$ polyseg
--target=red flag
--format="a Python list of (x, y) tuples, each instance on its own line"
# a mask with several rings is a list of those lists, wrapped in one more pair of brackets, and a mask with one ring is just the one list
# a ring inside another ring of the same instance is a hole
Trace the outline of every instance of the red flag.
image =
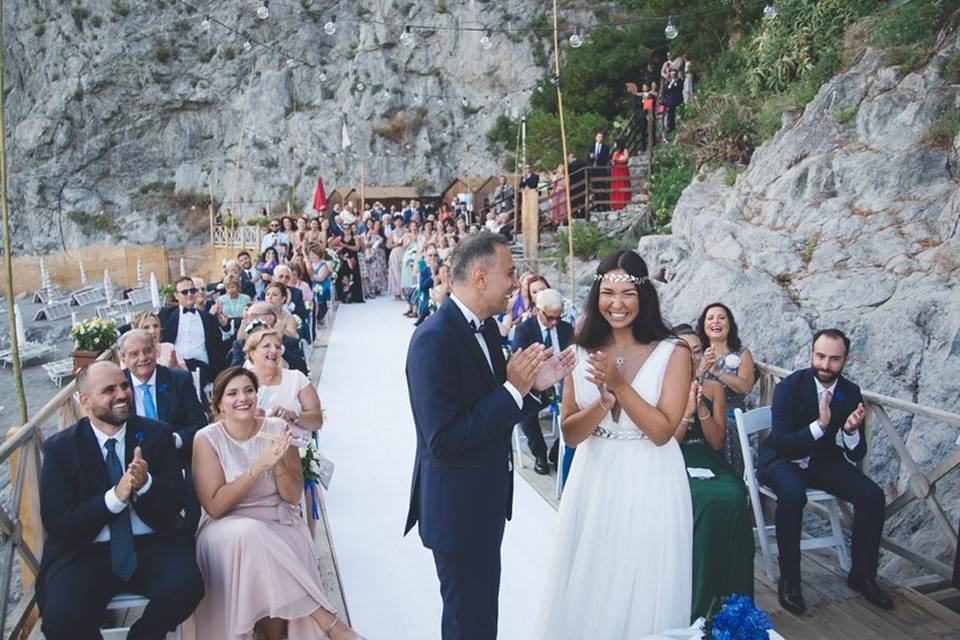
[(318, 177), (317, 184), (312, 207), (314, 210), (319, 212), (327, 208), (327, 199), (323, 183), (322, 177)]

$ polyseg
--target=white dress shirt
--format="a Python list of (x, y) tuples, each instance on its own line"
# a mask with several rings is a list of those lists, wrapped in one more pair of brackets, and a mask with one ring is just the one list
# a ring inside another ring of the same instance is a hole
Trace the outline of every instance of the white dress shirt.
[(209, 364), (209, 359), (205, 339), (203, 323), (200, 317), (201, 310), (197, 309), (194, 313), (185, 313), (181, 306), (178, 311), (178, 328), (175, 348), (184, 360), (193, 359)]
[[(859, 431), (849, 434), (841, 428), (842, 437), (844, 445), (849, 451), (856, 448), (860, 442), (860, 435)], [(830, 387), (824, 387), (814, 375), (815, 386), (817, 394), (817, 402), (818, 406), (825, 392), (829, 392), (833, 398), (838, 380), (834, 380)], [(825, 434), (818, 421), (814, 420), (809, 426), (810, 431), (815, 441), (821, 439)], [(810, 456), (791, 461), (798, 464), (802, 469), (806, 469), (809, 464)]]
[[(477, 328), (482, 325), (481, 320), (455, 295), (451, 293), (450, 298), (458, 307), (466, 319), (468, 323), (472, 322), (476, 323)], [(481, 333), (473, 334), (485, 356), (491, 371), (495, 371), (492, 362), (491, 356), (487, 345)], [(511, 382), (507, 381), (503, 385), (517, 404), (518, 408), (522, 408), (523, 404), (523, 398), (519, 392)]]
[[(135, 375), (131, 369), (131, 378), (134, 387), (133, 393), (135, 404), (135, 411), (137, 415), (146, 417), (144, 402), (144, 391), (141, 386), (147, 383), (149, 392), (153, 400), (155, 408), (159, 411), (156, 380), (156, 368), (153, 372), (148, 380), (142, 380)], [(173, 437), (176, 448), (181, 449), (183, 443), (181, 437), (174, 431)], [(157, 419), (160, 420), (159, 413)]]
[[(130, 508), (132, 531), (134, 535), (143, 535), (155, 533), (152, 529), (140, 519), (135, 510), (131, 505), (122, 501), (117, 495), (113, 487), (105, 491), (104, 498), (106, 506), (111, 513), (118, 514), (126, 508)], [(106, 434), (95, 427), (91, 421), (90, 425), (99, 445), (101, 454), (105, 464), (108, 453), (105, 443), (111, 438), (116, 439), (115, 452), (120, 462), (121, 466), (125, 471), (125, 439), (126, 427), (125, 423), (115, 435)], [(103, 527), (93, 542), (108, 542), (110, 538), (109, 525)], [(148, 492), (152, 484), (152, 477), (148, 472), (146, 482), (135, 494), (141, 496)]]
[(560, 355), (560, 349), (559, 340), (557, 328), (555, 327), (549, 329), (542, 323), (538, 313), (537, 320), (541, 334), (545, 341), (548, 334), (550, 337), (552, 350), (554, 355)]

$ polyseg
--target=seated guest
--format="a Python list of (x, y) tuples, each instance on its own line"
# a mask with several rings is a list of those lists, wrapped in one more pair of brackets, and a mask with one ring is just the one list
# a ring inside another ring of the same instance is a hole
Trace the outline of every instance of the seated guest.
[(223, 341), (219, 322), (213, 315), (196, 308), (195, 302), (198, 289), (190, 277), (182, 276), (175, 283), (175, 297), (179, 305), (163, 309), (160, 313), (161, 324), (163, 335), (174, 343), (177, 350), (184, 359), (190, 371), (199, 370), (201, 388), (206, 387), (223, 367)]
[(241, 293), (241, 281), (236, 275), (226, 274), (221, 283), (224, 289), (224, 293), (220, 297), (219, 301), (221, 305), (223, 314), (232, 320), (242, 318), (243, 312), (252, 300), (250, 296), (245, 293)]
[(136, 415), (164, 422), (172, 429), (172, 439), (181, 457), (185, 469), (189, 469), (194, 434), (208, 422), (190, 374), (181, 370), (171, 369), (157, 363), (157, 353), (154, 338), (145, 330), (133, 329), (120, 336), (117, 345), (121, 359), (127, 370), (126, 377), (133, 391), (134, 411)]
[(703, 359), (695, 373), (696, 378), (717, 380), (725, 389), (727, 412), (727, 430), (723, 454), (738, 476), (742, 477), (744, 464), (739, 444), (733, 409), (745, 410), (745, 399), (750, 393), (755, 383), (755, 367), (751, 351), (742, 345), (737, 325), (732, 312), (726, 305), (718, 302), (706, 305), (699, 318), (697, 328), (703, 350)]
[(439, 267), (433, 287), (430, 292), (430, 313), (439, 309), (449, 296), (451, 292), (451, 279), (450, 268), (448, 264), (444, 264)]
[(279, 265), (274, 271), (274, 281), (281, 283), (287, 288), (286, 303), (292, 306), (288, 309), (300, 318), (305, 321), (309, 315), (305, 305), (303, 292), (298, 289), (296, 280), (290, 267), (286, 265)]
[(36, 584), (44, 636), (49, 640), (86, 640), (102, 637), (99, 630), (108, 601), (118, 593), (135, 593), (149, 598), (149, 603), (127, 637), (141, 639), (161, 639), (190, 615), (203, 595), (204, 585), (194, 555), (191, 533), (186, 530), (180, 512), (184, 504), (184, 485), (180, 466), (169, 429), (163, 423), (132, 415), (133, 400), (127, 379), (117, 365), (103, 360), (80, 370), (76, 382), (82, 409), (87, 417), (46, 439), (40, 486), (41, 517), (47, 536)]
[(248, 362), (247, 368), (254, 372), (260, 384), (258, 396), (258, 408), (263, 411), (263, 415), (282, 418), (288, 422), (298, 438), (308, 432), (320, 429), (323, 420), (319, 397), (316, 390), (305, 374), (294, 369), (283, 368), (281, 362), (282, 347), (279, 333), (274, 329), (265, 328), (254, 330), (248, 337), (243, 348)]
[(256, 267), (261, 283), (269, 283), (272, 279), (273, 273), (275, 269), (280, 263), (278, 252), (275, 247), (271, 246), (262, 252), (260, 260)]
[[(247, 329), (258, 321), (262, 323), (268, 328), (275, 328), (277, 319), (276, 313), (272, 306), (265, 302), (259, 302), (253, 304), (248, 310), (245, 324), (239, 331), (240, 337), (234, 341), (229, 354), (228, 361), (228, 366), (240, 366), (244, 364), (246, 358), (243, 350), (245, 343)], [(283, 351), (283, 359), (289, 368), (297, 370), (307, 375), (308, 369), (298, 339), (289, 336), (281, 332)]]
[[(252, 283), (255, 290), (262, 284), (259, 277), (259, 273), (254, 267), (252, 259), (250, 255), (247, 251), (241, 251), (237, 256), (237, 261), (241, 271), (241, 278), (243, 283)], [(242, 291), (249, 294), (248, 289), (242, 288)], [(250, 297), (256, 297), (255, 295)]]
[(131, 323), (131, 328), (144, 330), (151, 334), (155, 341), (157, 354), (157, 362), (169, 368), (188, 370), (185, 362), (176, 350), (175, 346), (171, 342), (162, 342), (162, 333), (160, 320), (158, 315), (152, 311), (141, 311), (134, 314)]
[[(755, 550), (746, 486), (720, 454), (726, 434), (726, 410), (724, 388), (712, 379), (699, 384), (693, 381), (684, 414), (675, 436), (680, 443), (686, 468), (709, 469), (715, 476), (708, 479), (689, 478), (693, 510), (693, 595), (691, 619), (706, 617), (713, 601), (720, 601), (731, 593), (754, 597), (753, 561)], [(694, 329), (689, 325), (678, 325), (673, 331), (686, 342), (690, 350), (693, 371), (700, 365), (702, 354), (702, 347)], [(718, 540), (724, 540), (722, 547), (717, 545)]]
[[(852, 565), (847, 581), (848, 587), (862, 593), (869, 602), (883, 609), (893, 609), (893, 603), (876, 582), (880, 542), (883, 528), (885, 499), (882, 489), (853, 466), (867, 455), (863, 427), (865, 412), (860, 388), (841, 375), (849, 355), (850, 341), (840, 330), (828, 329), (816, 332), (813, 339), (811, 367), (792, 373), (775, 387), (772, 409), (772, 426), (769, 436), (761, 445), (758, 460), (758, 479), (777, 494), (775, 519), (780, 571), (778, 593), (781, 606), (797, 615), (806, 611), (801, 589), (800, 552), (802, 515), (808, 488), (820, 489), (852, 504), (855, 512), (852, 535)], [(842, 432), (842, 446), (837, 445), (837, 435)]]
[[(560, 293), (552, 289), (542, 289), (535, 295), (536, 311), (534, 315), (516, 327), (512, 344), (512, 350), (525, 349), (538, 342), (558, 354), (571, 344), (574, 332), (573, 325), (561, 319), (563, 308), (563, 301)], [(535, 459), (534, 471), (544, 476), (549, 473), (548, 454), (538, 415), (532, 415), (522, 421), (521, 426), (531, 452)], [(556, 460), (559, 439), (552, 444), (550, 458)]]
[(198, 563), (208, 589), (194, 616), (197, 638), (226, 639), (253, 637), (255, 633), (269, 639), (351, 639), (360, 637), (343, 621), (323, 593), (314, 544), (299, 510), (304, 483), (298, 450), (290, 445), (291, 435), (283, 419), (257, 416), (258, 381), (253, 373), (237, 366), (224, 371), (215, 381), (212, 403), (220, 419), (197, 433), (194, 461), (195, 488), (205, 510), (196, 541)]
[[(225, 276), (230, 275), (237, 277), (239, 281), (239, 293), (245, 295), (250, 299), (256, 298), (256, 287), (254, 283), (246, 270), (242, 268), (239, 259), (227, 261), (224, 267)], [(217, 289), (224, 291), (226, 286), (222, 280)], [(243, 252), (246, 256), (247, 263), (249, 264), (249, 254)]]
[(269, 284), (265, 290), (264, 295), (264, 301), (272, 306), (277, 317), (278, 325), (285, 335), (295, 338), (299, 337), (298, 327), (299, 328), (298, 318), (288, 310), (287, 302), (289, 298), (290, 289), (280, 282), (276, 281)]

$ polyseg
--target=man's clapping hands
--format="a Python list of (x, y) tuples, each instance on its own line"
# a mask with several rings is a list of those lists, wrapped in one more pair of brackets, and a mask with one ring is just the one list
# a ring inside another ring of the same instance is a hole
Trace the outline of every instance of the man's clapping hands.
[(123, 476), (119, 480), (114, 490), (118, 498), (124, 502), (129, 502), (133, 494), (138, 491), (146, 484), (148, 476), (148, 465), (146, 461), (142, 456), (141, 448), (139, 446), (134, 449), (134, 457)]

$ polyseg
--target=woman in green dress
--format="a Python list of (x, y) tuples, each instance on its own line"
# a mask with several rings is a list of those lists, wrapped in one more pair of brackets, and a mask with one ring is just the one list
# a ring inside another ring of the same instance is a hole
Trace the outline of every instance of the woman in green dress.
[[(706, 616), (713, 602), (731, 594), (754, 596), (754, 542), (746, 486), (720, 454), (726, 434), (726, 405), (724, 387), (712, 379), (699, 383), (695, 380), (692, 385), (685, 413), (675, 435), (680, 444), (686, 467), (710, 470), (715, 476), (708, 479), (689, 478), (694, 517), (693, 542), (693, 580), (691, 620)], [(699, 365), (703, 350), (695, 331), (688, 325), (679, 325), (673, 329), (689, 346), (694, 369)]]

